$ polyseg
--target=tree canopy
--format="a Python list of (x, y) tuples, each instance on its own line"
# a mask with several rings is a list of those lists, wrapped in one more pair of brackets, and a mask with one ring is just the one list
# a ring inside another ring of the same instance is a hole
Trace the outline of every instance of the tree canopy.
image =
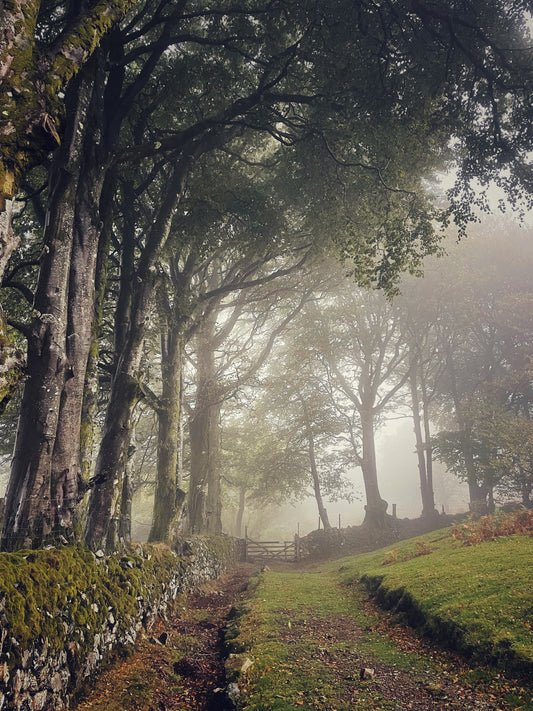
[[(417, 271), (424, 256), (439, 249), (435, 224), (454, 220), (462, 231), (484, 198), (473, 186), (498, 183), (515, 206), (531, 204), (531, 45), (526, 0), (466, 3), (392, 0), (383, 2), (222, 0), (215, 8), (201, 0), (139, 0), (110, 3), (25, 1), (4, 4), (0, 17), (0, 210), (0, 274), (31, 301), (31, 309), (9, 320), (27, 340), (26, 377), (6, 506), (3, 546), (40, 545), (49, 538), (76, 538), (84, 493), (90, 492), (84, 537), (94, 548), (107, 546), (118, 482), (126, 478), (135, 405), (148, 396), (143, 365), (157, 298), (163, 298), (162, 284), (172, 273), (174, 290), (168, 299), (175, 331), (171, 428), (175, 441), (180, 411), (180, 371), (200, 304), (215, 295), (208, 285), (211, 261), (231, 254), (245, 281), (255, 262), (305, 251), (336, 254), (359, 283), (393, 290), (402, 270)], [(104, 349), (108, 399), (94, 471), (89, 461), (98, 387), (96, 378), (98, 357)], [(2, 400), (9, 397), (22, 370), (8, 338), (0, 333)], [(458, 179), (444, 208), (433, 202), (427, 188), (434, 171), (454, 164)], [(13, 277), (32, 245), (40, 251), (38, 275), (29, 271), (23, 283)], [(162, 350), (171, 351), (168, 333)]]

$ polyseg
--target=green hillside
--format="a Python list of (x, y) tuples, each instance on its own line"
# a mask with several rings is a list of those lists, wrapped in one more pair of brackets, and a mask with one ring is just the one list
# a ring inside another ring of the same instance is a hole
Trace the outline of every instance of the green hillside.
[(399, 542), (394, 549), (388, 548), (329, 564), (330, 569), (341, 569), (341, 580), (346, 585), (359, 580), (372, 594), (380, 605), (398, 613), (409, 623), (440, 642), (483, 661), (501, 665), (515, 672), (531, 673), (533, 668), (533, 538), (529, 535), (494, 536), (494, 528), (483, 522), (477, 527), (465, 526), (433, 532), (418, 539)]
[[(531, 680), (533, 676), (533, 540), (529, 531), (533, 516), (525, 512), (525, 519), (483, 519), (480, 523), (436, 531), (422, 537), (399, 542), (396, 547), (304, 567), (266, 571), (255, 578), (246, 603), (237, 610), (227, 629), (228, 651), (251, 660), (253, 665), (237, 680), (241, 691), (237, 708), (249, 711), (287, 711), (291, 709), (391, 709), (448, 707), (465, 711), (478, 708), (533, 711)], [(426, 633), (426, 637), (413, 633), (412, 626)], [(393, 613), (380, 610), (375, 601)]]

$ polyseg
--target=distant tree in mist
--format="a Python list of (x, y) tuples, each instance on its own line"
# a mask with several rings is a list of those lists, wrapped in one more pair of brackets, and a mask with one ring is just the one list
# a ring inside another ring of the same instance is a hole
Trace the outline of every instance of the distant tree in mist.
[(493, 506), (495, 488), (505, 489), (504, 481), (513, 479), (512, 452), (514, 438), (509, 435), (515, 424), (517, 431), (532, 418), (531, 361), (533, 350), (531, 312), (531, 287), (529, 273), (533, 263), (533, 255), (530, 244), (510, 222), (502, 221), (487, 224), (488, 235), (480, 235), (453, 251), (449, 258), (427, 268), (419, 293), (434, 353), (441, 365), (432, 403), (431, 420), (442, 428), (432, 441), (439, 459), (469, 485), (471, 510), (481, 512)]
[(345, 285), (344, 289), (309, 314), (316, 335), (314, 346), (321, 363), (323, 376), (332, 406), (343, 423), (345, 435), (351, 446), (354, 459), (362, 471), (366, 500), (365, 524), (378, 527), (385, 525), (387, 506), (380, 493), (376, 454), (375, 435), (386, 414), (398, 406), (398, 398), (408, 379), (407, 349), (402, 332), (399, 312), (381, 293), (358, 289)]

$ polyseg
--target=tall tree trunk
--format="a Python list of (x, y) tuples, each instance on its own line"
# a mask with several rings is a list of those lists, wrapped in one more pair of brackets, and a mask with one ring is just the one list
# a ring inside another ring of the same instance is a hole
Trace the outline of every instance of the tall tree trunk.
[(142, 395), (138, 379), (134, 373), (139, 364), (142, 351), (142, 343), (129, 354), (128, 360), (124, 364), (124, 370), (119, 371), (114, 379), (103, 428), (103, 433), (95, 466), (95, 472), (91, 482), (92, 486), (85, 526), (85, 541), (94, 550), (107, 549), (108, 531), (113, 511), (113, 504), (116, 485), (120, 480), (127, 463), (127, 453), (130, 445), (133, 409)]
[(181, 506), (184, 500), (184, 494), (181, 490), (178, 478), (178, 454), (180, 443), (181, 392), (184, 335), (182, 329), (177, 323), (173, 329), (162, 336), (162, 361), (161, 365), (162, 391), (158, 411), (158, 429), (157, 469), (152, 524), (149, 536), (149, 542), (168, 542), (173, 521), (181, 512)]
[[(19, 385), (24, 372), (25, 362), (21, 352), (14, 346), (7, 332), (7, 325), (3, 310), (0, 304), (0, 413), (3, 411)], [(14, 234), (11, 226), (12, 212), (12, 200), (7, 200), (5, 212), (0, 212), (0, 284), (10, 257), (13, 252), (18, 246), (19, 240)]]
[(426, 472), (428, 491), (431, 491), (431, 502), (434, 508), (433, 516), (439, 513), (435, 507), (433, 479), (433, 449), (431, 445), (430, 411), (430, 410), (424, 375), (422, 377), (421, 381), (422, 395), (422, 404), (423, 424), (425, 447)]
[(116, 181), (115, 171), (107, 171), (106, 177), (102, 191), (100, 213), (102, 221), (102, 227), (99, 240), (95, 276), (95, 287), (94, 310), (92, 322), (91, 344), (87, 364), (82, 408), (80, 434), (80, 446), (81, 476), (85, 485), (90, 477), (93, 461), (95, 419), (98, 408), (98, 401), (99, 379), (98, 372), (100, 331), (101, 331), (108, 270), (108, 255), (111, 236), (112, 222), (112, 212)]
[(245, 510), (246, 496), (246, 488), (244, 485), (239, 488), (239, 501), (237, 513), (235, 523), (235, 529), (234, 533), (235, 537), (240, 538), (242, 535), (242, 531), (243, 519)]
[(311, 420), (306, 402), (303, 396), (298, 396), (303, 411), (305, 428), (308, 447), (308, 452), (315, 499), (317, 504), (318, 512), (325, 531), (330, 530), (331, 527), (326, 509), (323, 500), (315, 453), (315, 443)]
[(360, 411), (362, 434), (362, 469), (366, 499), (364, 525), (380, 528), (385, 527), (387, 521), (385, 517), (388, 505), (382, 498), (379, 489), (377, 473), (377, 465), (375, 445), (374, 418), (372, 408), (366, 408), (362, 407)]
[[(106, 169), (99, 147), (101, 132), (100, 116), (96, 103), (97, 91), (93, 91), (92, 106), (85, 119), (86, 138), (82, 166), (76, 192), (72, 247), (70, 263), (67, 316), (66, 351), (69, 373), (62, 392), (53, 457), (51, 477), (52, 498), (55, 502), (56, 516), (61, 526), (70, 531), (76, 526), (79, 534), (80, 526), (76, 524), (75, 515), (78, 499), (78, 485), (81, 478), (81, 425), (87, 366), (91, 348), (95, 301), (95, 279), (99, 240), (101, 232), (100, 200)], [(95, 62), (91, 62), (91, 67), (97, 68)]]
[(413, 360), (410, 367), (410, 372), (409, 381), (411, 394), (412, 410), (419, 474), (420, 487), (422, 503), (422, 516), (427, 517), (435, 515), (434, 495), (432, 485), (429, 480), (426, 454), (428, 445), (422, 434), (422, 424), (420, 414), (420, 401), (418, 392), (417, 377), (417, 367), (416, 360)]
[(325, 507), (322, 496), (315, 454), (315, 447), (313, 434), (308, 427), (308, 448), (310, 463), (310, 467), (313, 483), (314, 494), (317, 505), (320, 518), (322, 521), (325, 532), (326, 531), (331, 529), (326, 507)]
[(94, 550), (105, 548), (112, 511), (113, 495), (115, 483), (125, 465), (130, 440), (131, 420), (134, 408), (142, 394), (139, 378), (139, 368), (143, 347), (143, 342), (149, 320), (155, 285), (154, 267), (169, 236), (174, 212), (180, 200), (190, 165), (189, 158), (176, 165), (165, 196), (150, 230), (137, 271), (128, 329), (113, 379), (95, 470), (85, 526), (86, 543)]
[(475, 464), (472, 446), (470, 427), (467, 420), (463, 415), (463, 411), (460, 392), (457, 383), (456, 373), (452, 354), (448, 348), (446, 354), (447, 371), (451, 379), (451, 393), (455, 412), (455, 416), (461, 436), (461, 447), (464, 459), (466, 472), (466, 476), (469, 492), (469, 507), (471, 512), (475, 515), (481, 515), (487, 513), (487, 496), (488, 492), (486, 487), (478, 484)]
[(45, 230), (46, 249), (42, 261), (34, 303), (35, 318), (28, 336), (27, 379), (24, 390), (11, 473), (6, 499), (6, 512), (2, 545), (4, 551), (24, 546), (40, 546), (58, 525), (66, 531), (70, 523), (63, 527), (62, 515), (56, 515), (63, 507), (62, 492), (59, 500), (55, 498), (52, 481), (52, 461), (56, 439), (61, 399), (65, 384), (72, 376), (68, 361), (67, 344), (69, 281), (76, 192), (82, 164), (82, 145), (84, 134), (79, 123), (85, 120), (92, 93), (92, 82), (81, 81), (77, 91), (65, 142), (58, 152), (51, 176), (48, 206), (48, 224)]
[(133, 456), (135, 452), (135, 446), (130, 446), (128, 452), (127, 460), (125, 469), (123, 473), (122, 482), (119, 499), (118, 524), (118, 528), (117, 532), (118, 538), (118, 542), (122, 548), (131, 542), (132, 506), (133, 493), (132, 478)]
[[(182, 414), (184, 345), (187, 337), (186, 329), (190, 321), (190, 307), (183, 311), (183, 303), (188, 301), (189, 291), (196, 261), (194, 253), (190, 253), (182, 268), (178, 254), (173, 254), (170, 263), (171, 278), (169, 284), (163, 283), (158, 291), (159, 301), (158, 307), (160, 319), (165, 322), (161, 338), (161, 372), (162, 392), (158, 405), (158, 438), (156, 484), (150, 541), (171, 542), (172, 537), (176, 534), (186, 494), (181, 487), (181, 480), (183, 468), (183, 429)], [(167, 290), (170, 283), (172, 294)]]
[(197, 388), (194, 412), (189, 424), (190, 432), (191, 461), (190, 484), (188, 503), (189, 530), (193, 533), (221, 533), (221, 522), (220, 471), (219, 463), (220, 435), (219, 421), (220, 413), (219, 393), (216, 380), (215, 355), (213, 345), (216, 313), (214, 310), (202, 323), (197, 335)]

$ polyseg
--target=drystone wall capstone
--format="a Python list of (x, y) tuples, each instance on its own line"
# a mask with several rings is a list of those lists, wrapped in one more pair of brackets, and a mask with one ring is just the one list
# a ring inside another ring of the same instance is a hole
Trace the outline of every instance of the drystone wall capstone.
[(235, 540), (223, 536), (180, 541), (174, 551), (161, 546), (134, 546), (125, 554), (109, 557), (96, 555), (83, 548), (66, 548), (0, 554), (0, 710), (43, 711), (73, 708), (77, 694), (113, 654), (132, 647), (141, 629), (149, 629), (157, 617), (165, 613), (178, 594), (193, 590), (200, 582), (217, 577), (236, 562), (238, 553)]

